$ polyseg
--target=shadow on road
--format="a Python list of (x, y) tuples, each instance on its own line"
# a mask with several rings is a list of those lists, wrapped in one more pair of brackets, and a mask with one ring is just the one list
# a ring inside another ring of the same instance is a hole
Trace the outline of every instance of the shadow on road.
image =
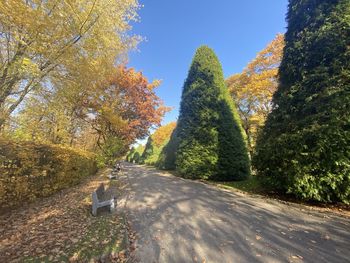
[(143, 262), (349, 262), (350, 254), (348, 247), (350, 242), (349, 231), (349, 219), (312, 211), (307, 211), (269, 200), (226, 191), (198, 182), (178, 178), (152, 168), (127, 164), (126, 169), (129, 177), (131, 196), (127, 203), (127, 208), (130, 214), (133, 227), (138, 234), (138, 247), (135, 260)]

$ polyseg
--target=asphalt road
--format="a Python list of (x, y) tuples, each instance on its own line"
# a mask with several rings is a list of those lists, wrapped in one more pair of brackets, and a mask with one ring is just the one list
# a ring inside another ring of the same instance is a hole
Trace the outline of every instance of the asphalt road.
[(301, 205), (289, 205), (276, 201), (225, 190), (199, 182), (177, 178), (165, 172), (142, 166), (126, 164), (125, 171), (127, 184), (125, 200), (125, 207), (128, 213), (132, 228), (136, 233), (136, 248), (133, 258), (135, 262), (245, 262), (313, 262), (317, 263), (326, 262), (350, 262), (350, 219), (328, 213), (314, 211)]

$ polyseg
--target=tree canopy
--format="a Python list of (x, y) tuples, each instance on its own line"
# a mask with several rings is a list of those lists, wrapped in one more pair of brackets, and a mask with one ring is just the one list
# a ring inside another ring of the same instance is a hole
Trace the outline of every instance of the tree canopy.
[(258, 53), (256, 57), (246, 66), (242, 73), (232, 75), (225, 81), (228, 87), (232, 97), (236, 104), (241, 120), (243, 128), (247, 137), (247, 141), (249, 150), (252, 156), (258, 132), (263, 125), (268, 115), (272, 109), (272, 97), (278, 86), (278, 70), (281, 61), (284, 44), (284, 37), (282, 34), (278, 34), (275, 38), (265, 49)]
[[(28, 95), (43, 89), (50, 92), (53, 85), (73, 89), (80, 86), (90, 86), (99, 78), (103, 78), (112, 70), (116, 60), (123, 60), (127, 51), (135, 46), (139, 38), (127, 34), (130, 28), (129, 22), (137, 19), (138, 0), (119, 0), (115, 1), (101, 0), (87, 1), (83, 0), (69, 1), (43, 1), (35, 0), (25, 1), (9, 0), (0, 2), (0, 128), (2, 128), (11, 115)], [(55, 85), (61, 82), (65, 85)]]

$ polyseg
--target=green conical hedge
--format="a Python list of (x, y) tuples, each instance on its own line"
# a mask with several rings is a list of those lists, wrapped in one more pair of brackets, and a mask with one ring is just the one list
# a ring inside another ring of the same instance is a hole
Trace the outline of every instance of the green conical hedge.
[(176, 126), (176, 122), (172, 122), (158, 128), (152, 135), (150, 135), (148, 139), (144, 150), (141, 157), (142, 162), (146, 164), (153, 165), (157, 165), (158, 167), (159, 158), (164, 147), (168, 142), (173, 131)]
[(146, 163), (144, 162), (151, 157), (154, 153), (154, 144), (152, 138), (152, 136), (149, 136), (147, 142), (145, 146), (145, 148), (140, 158), (140, 162), (142, 163)]
[(131, 162), (132, 162), (132, 159), (134, 154), (136, 150), (134, 147), (132, 147), (126, 157), (126, 161)]
[(225, 181), (234, 180), (242, 180), (248, 177), (250, 172), (249, 160), (238, 113), (225, 85), (222, 69), (219, 61), (212, 49), (202, 45), (197, 51), (194, 58), (187, 78), (184, 85), (178, 123), (176, 130), (176, 139), (178, 142), (176, 154), (176, 168), (184, 177), (191, 178), (197, 178), (221, 180)]
[(166, 143), (161, 152), (158, 158), (157, 163), (157, 167), (161, 169), (170, 170), (175, 170), (176, 168), (175, 163), (176, 159), (176, 155), (178, 144), (178, 140), (176, 131), (176, 127), (170, 136), (170, 140)]
[(350, 30), (350, 0), (290, 0), (287, 18), (288, 22), (288, 29), (285, 37), (286, 45), (282, 62), (280, 68), (280, 85), (273, 99), (274, 109), (268, 118), (266, 124), (257, 142), (256, 154), (253, 160), (255, 166), (262, 178), (266, 178), (266, 182), (279, 190), (293, 193), (302, 198), (323, 201), (341, 201), (349, 203), (350, 199)]

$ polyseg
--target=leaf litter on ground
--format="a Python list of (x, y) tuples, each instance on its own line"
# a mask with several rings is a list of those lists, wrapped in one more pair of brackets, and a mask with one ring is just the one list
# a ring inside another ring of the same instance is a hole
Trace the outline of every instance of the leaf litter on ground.
[(123, 262), (123, 259), (119, 258), (119, 252), (125, 248), (125, 229), (123, 215), (117, 212), (113, 213), (104, 210), (95, 217), (91, 216), (91, 193), (97, 188), (100, 183), (104, 183), (110, 193), (117, 196), (121, 187), (120, 181), (109, 181), (105, 176), (111, 169), (105, 169), (95, 176), (88, 178), (77, 186), (64, 190), (49, 197), (39, 200), (34, 203), (5, 212), (0, 215), (0, 232), (1, 236), (0, 245), (0, 262), (57, 262), (66, 261), (74, 262), (97, 261), (107, 257), (113, 262)]

